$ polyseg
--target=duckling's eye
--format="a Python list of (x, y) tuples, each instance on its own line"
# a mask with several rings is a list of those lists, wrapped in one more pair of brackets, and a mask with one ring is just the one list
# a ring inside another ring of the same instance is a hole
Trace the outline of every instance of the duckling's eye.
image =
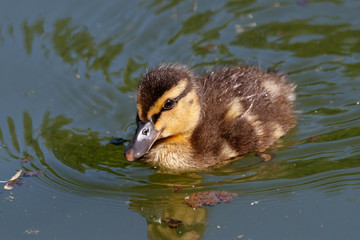
[(173, 108), (175, 104), (175, 100), (171, 99), (167, 99), (169, 100), (166, 100), (165, 104), (164, 102), (163, 110), (169, 110)]

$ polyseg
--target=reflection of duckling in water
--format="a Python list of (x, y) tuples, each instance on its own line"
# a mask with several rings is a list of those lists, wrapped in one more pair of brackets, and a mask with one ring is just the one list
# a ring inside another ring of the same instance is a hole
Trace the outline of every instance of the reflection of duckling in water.
[(225, 68), (212, 72), (208, 75), (197, 76), (185, 66), (177, 64), (163, 64), (148, 71), (144, 76), (138, 88), (137, 95), (137, 130), (133, 140), (126, 149), (125, 154), (127, 160), (132, 161), (141, 157), (143, 161), (162, 169), (174, 171), (194, 171), (225, 164), (231, 159), (250, 152), (265, 150), (294, 126), (296, 121), (294, 111), (295, 85), (289, 83), (285, 76), (274, 72), (266, 72), (254, 67), (246, 66), (236, 66)]
[(203, 207), (195, 209), (186, 204), (185, 198), (195, 191), (202, 191), (207, 190), (202, 187), (203, 177), (197, 173), (179, 174), (175, 175), (159, 174), (158, 173), (148, 176), (148, 180), (152, 184), (136, 185), (133, 186), (133, 192), (142, 192), (141, 197), (130, 198), (130, 209), (138, 213), (145, 218), (148, 226), (148, 239), (167, 239), (171, 240), (182, 239), (201, 239), (206, 229), (210, 209)]
[[(186, 194), (167, 193), (166, 196), (159, 194), (155, 196), (146, 196), (146, 200), (131, 200), (130, 208), (137, 212), (145, 218), (147, 222), (148, 235), (149, 239), (167, 239), (171, 240), (182, 239), (201, 239), (205, 231), (208, 218), (208, 213), (209, 209), (201, 208), (194, 209), (185, 204), (184, 198)], [(180, 222), (175, 227), (168, 223), (169, 219)]]

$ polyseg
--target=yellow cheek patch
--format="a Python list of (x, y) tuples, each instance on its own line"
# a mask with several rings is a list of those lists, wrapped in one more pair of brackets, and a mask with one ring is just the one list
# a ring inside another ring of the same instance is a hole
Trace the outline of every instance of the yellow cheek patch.
[[(199, 120), (201, 108), (197, 94), (195, 90), (192, 90), (186, 95), (178, 101), (174, 108), (168, 111), (163, 111), (159, 119), (155, 124), (155, 128), (162, 131), (162, 137), (174, 136), (178, 134), (183, 135), (181, 136), (189, 135), (196, 126)], [(174, 138), (175, 142), (178, 139)]]
[[(160, 112), (163, 107), (164, 104), (167, 99), (175, 98), (177, 97), (186, 89), (188, 80), (184, 79), (182, 80), (180, 80), (179, 83), (169, 90), (164, 93), (155, 103), (149, 110), (147, 114), (147, 119), (149, 119), (154, 115)], [(141, 106), (138, 106), (138, 112), (140, 107)]]
[(226, 119), (233, 120), (239, 116), (244, 113), (244, 108), (242, 104), (241, 104), (239, 99), (237, 98), (236, 98), (232, 100), (229, 105), (229, 109), (226, 114), (225, 117)]

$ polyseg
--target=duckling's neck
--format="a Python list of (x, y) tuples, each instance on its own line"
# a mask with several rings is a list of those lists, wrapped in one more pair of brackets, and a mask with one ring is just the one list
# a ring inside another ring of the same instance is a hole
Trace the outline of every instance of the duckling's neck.
[(189, 144), (192, 132), (185, 132), (187, 133), (183, 133), (161, 139), (159, 141), (160, 144)]
[(143, 160), (151, 165), (160, 167), (161, 169), (168, 170), (182, 171), (191, 169), (195, 167), (193, 160), (194, 159), (192, 146), (191, 148), (190, 143), (190, 137), (183, 134), (178, 135), (161, 139), (156, 142), (148, 153), (144, 156)]

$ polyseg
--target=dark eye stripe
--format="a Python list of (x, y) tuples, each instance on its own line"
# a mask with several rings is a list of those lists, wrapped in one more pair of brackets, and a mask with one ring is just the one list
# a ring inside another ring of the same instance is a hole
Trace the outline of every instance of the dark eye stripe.
[[(177, 97), (173, 99), (171, 99), (175, 101), (175, 104), (189, 92), (190, 90), (189, 83), (188, 85), (182, 93)], [(162, 108), (159, 113), (154, 114), (151, 118), (152, 119), (154, 124), (155, 124), (160, 117), (163, 111), (166, 111), (166, 109)]]
[(162, 110), (158, 113), (153, 115), (152, 118), (154, 125), (160, 117), (162, 112)]

